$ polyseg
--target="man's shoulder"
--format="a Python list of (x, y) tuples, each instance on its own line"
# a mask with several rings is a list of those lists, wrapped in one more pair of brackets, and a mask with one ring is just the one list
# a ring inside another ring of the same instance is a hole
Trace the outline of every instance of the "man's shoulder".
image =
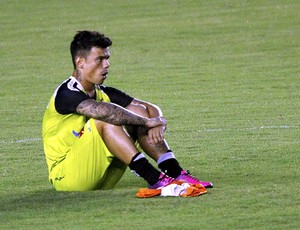
[(79, 103), (80, 103), (84, 100), (89, 99), (88, 95), (86, 95), (81, 85), (74, 77), (70, 77), (62, 83), (61, 84), (57, 89), (55, 95), (55, 107), (58, 112), (62, 114), (67, 114), (76, 112), (76, 109)]
[(73, 92), (82, 92), (83, 90), (83, 88), (79, 82), (73, 77), (70, 77), (64, 81), (58, 86), (57, 91), (58, 92), (70, 91)]

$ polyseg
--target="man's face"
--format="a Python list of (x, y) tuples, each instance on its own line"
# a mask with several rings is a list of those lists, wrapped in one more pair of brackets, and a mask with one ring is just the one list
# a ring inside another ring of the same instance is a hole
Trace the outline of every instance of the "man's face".
[(83, 59), (80, 65), (80, 68), (82, 72), (83, 81), (91, 83), (95, 85), (100, 84), (102, 84), (107, 77), (107, 76), (109, 69), (110, 64), (109, 63), (109, 56), (110, 58), (109, 48), (103, 48), (93, 47), (87, 57)]

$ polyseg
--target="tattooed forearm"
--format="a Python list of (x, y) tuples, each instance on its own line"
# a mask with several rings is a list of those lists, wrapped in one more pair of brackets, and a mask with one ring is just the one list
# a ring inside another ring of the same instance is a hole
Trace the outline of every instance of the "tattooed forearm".
[(140, 125), (144, 126), (147, 122), (147, 118), (142, 117), (131, 112), (115, 104), (103, 102), (97, 102), (91, 98), (80, 103), (77, 108), (77, 112), (88, 117), (94, 118), (111, 124), (118, 125)]

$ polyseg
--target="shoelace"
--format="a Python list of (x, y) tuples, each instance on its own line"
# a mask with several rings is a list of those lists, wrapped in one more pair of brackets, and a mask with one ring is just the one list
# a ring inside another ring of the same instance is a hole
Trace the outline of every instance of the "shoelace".
[(165, 175), (159, 180), (162, 181), (163, 181), (167, 183), (173, 181), (171, 180), (175, 180), (173, 178), (169, 177), (166, 175)]
[(191, 175), (189, 170), (185, 170), (187, 171), (183, 174), (181, 174), (182, 176), (190, 178), (196, 183), (200, 182), (199, 181), (198, 179)]

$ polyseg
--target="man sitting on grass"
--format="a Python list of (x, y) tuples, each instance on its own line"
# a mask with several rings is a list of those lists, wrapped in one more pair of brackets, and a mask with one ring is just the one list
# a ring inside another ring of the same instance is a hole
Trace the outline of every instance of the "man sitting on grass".
[[(115, 88), (103, 86), (103, 82), (107, 77), (110, 65), (109, 61), (110, 53), (109, 48), (112, 44), (111, 39), (96, 31), (80, 31), (75, 36), (70, 47), (74, 70), (72, 75), (58, 86), (51, 98), (44, 115), (42, 129), (44, 149), (49, 171), (49, 180), (57, 191), (83, 191), (113, 188), (122, 176), (127, 166), (137, 175), (146, 180), (149, 188), (155, 189), (163, 187), (175, 181), (184, 181), (191, 184), (200, 184), (206, 187), (212, 187), (212, 183), (201, 181), (191, 175), (180, 166), (164, 137), (164, 133), (167, 123), (160, 110), (157, 106), (133, 97)], [(142, 151), (157, 162), (160, 171), (151, 165), (136, 144), (140, 146)]]

